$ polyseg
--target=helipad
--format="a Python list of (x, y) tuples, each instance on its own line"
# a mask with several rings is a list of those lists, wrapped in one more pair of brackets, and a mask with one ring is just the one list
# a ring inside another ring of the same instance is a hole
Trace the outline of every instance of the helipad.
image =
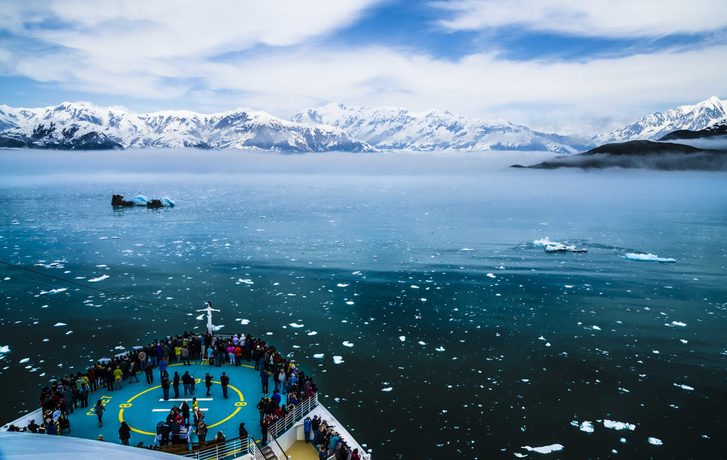
[[(139, 383), (123, 383), (121, 390), (111, 391), (101, 388), (89, 396), (89, 408), (77, 408), (70, 416), (72, 436), (95, 439), (101, 434), (106, 441), (119, 442), (118, 431), (121, 421), (126, 421), (132, 429), (131, 445), (135, 445), (142, 441), (146, 445), (153, 444), (157, 423), (164, 420), (172, 407), (181, 405), (185, 399), (191, 407), (192, 398), (196, 397), (208, 428), (207, 440), (211, 439), (221, 430), (228, 440), (239, 436), (239, 424), (244, 421), (248, 432), (257, 439), (261, 436), (259, 425), (259, 415), (256, 406), (262, 396), (259, 372), (250, 365), (214, 367), (196, 362), (191, 365), (173, 364), (169, 366), (170, 380), (177, 371), (181, 377), (186, 370), (196, 379), (195, 393), (184, 395), (184, 387), (180, 384), (178, 397), (174, 393), (174, 388), (170, 388), (169, 400), (163, 400), (159, 369), (154, 369), (154, 383), (146, 384), (144, 374), (139, 374)], [(103, 419), (103, 426), (99, 427), (93, 407), (98, 400), (102, 401), (106, 409)], [(219, 379), (223, 371), (229, 376), (228, 399), (223, 398), (222, 388)], [(206, 396), (205, 373), (210, 373), (213, 377), (210, 395)], [(197, 435), (192, 435), (192, 441), (197, 442)]]

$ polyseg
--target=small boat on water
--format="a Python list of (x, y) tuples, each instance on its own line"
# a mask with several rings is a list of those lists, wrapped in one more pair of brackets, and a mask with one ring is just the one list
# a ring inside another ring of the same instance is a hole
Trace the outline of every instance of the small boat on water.
[(125, 200), (123, 195), (117, 194), (112, 195), (112, 207), (117, 208), (126, 207), (143, 206), (151, 209), (155, 209), (169, 207), (174, 207), (175, 205), (174, 201), (167, 197), (162, 197), (158, 199), (150, 199), (143, 195), (137, 195), (130, 200)]

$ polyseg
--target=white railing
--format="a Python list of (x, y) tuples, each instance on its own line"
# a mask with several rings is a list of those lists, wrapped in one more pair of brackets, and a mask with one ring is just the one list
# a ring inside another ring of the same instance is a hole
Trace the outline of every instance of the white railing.
[(246, 454), (252, 451), (255, 442), (249, 437), (243, 438), (237, 438), (199, 449), (195, 451), (184, 453), (184, 457), (202, 460), (221, 460), (231, 458), (236, 458)]
[(278, 420), (268, 427), (268, 433), (270, 437), (276, 438), (295, 425), (295, 423), (303, 419), (304, 416), (311, 412), (314, 408), (318, 406), (318, 395), (316, 391), (313, 396), (302, 401), (297, 405), (295, 405), (293, 411), (289, 412), (285, 417)]
[(265, 456), (262, 453), (258, 444), (254, 442), (251, 438), (249, 446), (249, 451), (253, 456), (255, 460), (266, 460)]

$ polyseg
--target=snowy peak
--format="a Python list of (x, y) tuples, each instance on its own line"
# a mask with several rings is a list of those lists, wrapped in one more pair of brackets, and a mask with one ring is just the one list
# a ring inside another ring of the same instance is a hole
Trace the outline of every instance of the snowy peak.
[(63, 149), (169, 147), (226, 148), (270, 150), (296, 152), (339, 150), (346, 151), (373, 151), (370, 145), (353, 139), (340, 129), (329, 126), (310, 126), (281, 119), (266, 113), (245, 109), (209, 114), (203, 114), (187, 111), (162, 111), (144, 114), (135, 114), (121, 107), (99, 107), (86, 102), (65, 102), (56, 106), (29, 109), (0, 106), (0, 147), (19, 147)]
[(656, 140), (671, 132), (679, 130), (687, 130), (698, 131), (723, 121), (727, 118), (727, 101), (721, 101), (716, 95), (694, 105), (684, 105), (662, 112), (658, 112), (648, 115), (625, 127), (611, 132), (599, 134), (593, 137), (594, 142), (599, 144), (637, 140)]
[(515, 125), (505, 120), (500, 119), (488, 122), (455, 115), (447, 111), (431, 110), (424, 112), (415, 112), (400, 108), (388, 107), (347, 106), (339, 103), (330, 103), (320, 107), (306, 109), (292, 116), (291, 120), (301, 123), (331, 125), (342, 129), (355, 138), (360, 139), (382, 150), (409, 150), (418, 151), (451, 150), (477, 151), (484, 150), (544, 150), (562, 153), (571, 153), (583, 148), (583, 143), (561, 136), (536, 132), (526, 127)]

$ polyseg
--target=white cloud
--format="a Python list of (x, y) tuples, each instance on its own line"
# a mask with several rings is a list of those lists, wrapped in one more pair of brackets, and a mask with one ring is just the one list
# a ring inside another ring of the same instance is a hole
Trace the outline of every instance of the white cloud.
[[(589, 134), (638, 117), (653, 110), (727, 94), (727, 46), (717, 45), (704, 48), (595, 59), (581, 62), (510, 61), (495, 53), (475, 53), (457, 60), (441, 59), (422, 53), (384, 47), (339, 47), (316, 39), (354, 20), (371, 3), (365, 0), (327, 3), (290, 1), (285, 15), (268, 1), (251, 9), (250, 2), (215, 4), (196, 2), (170, 9), (168, 2), (110, 2), (101, 7), (88, 8), (87, 2), (11, 2), (6, 5), (0, 1), (0, 29), (11, 30), (15, 37), (0, 44), (0, 72), (52, 83), (60, 88), (119, 97), (118, 104), (129, 105), (129, 99), (150, 101), (143, 110), (176, 107), (212, 111), (248, 106), (285, 116), (305, 107), (335, 100), (354, 105), (395, 105), (417, 110), (436, 108), (482, 118), (501, 116), (537, 129)], [(51, 19), (64, 27), (30, 26)], [(220, 58), (219, 53), (247, 50)]]
[(580, 1), (566, 0), (454, 0), (449, 2), (440, 1), (434, 2), (435, 6), (451, 13), (452, 17), (439, 22), (443, 27), (453, 30), (474, 30), (513, 25), (541, 31), (552, 31), (581, 36), (632, 37), (662, 36), (677, 33), (697, 33), (715, 30), (727, 27), (727, 13), (724, 0), (584, 0)]

